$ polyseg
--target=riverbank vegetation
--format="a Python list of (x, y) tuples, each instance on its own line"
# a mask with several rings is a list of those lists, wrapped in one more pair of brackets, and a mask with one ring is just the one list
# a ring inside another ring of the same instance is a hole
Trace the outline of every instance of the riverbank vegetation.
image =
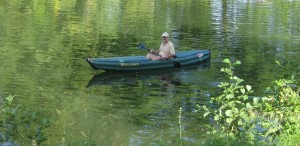
[(44, 130), (50, 126), (49, 118), (44, 117), (44, 113), (40, 112), (42, 110), (37, 111), (30, 108), (26, 108), (20, 104), (17, 105), (13, 102), (15, 97), (11, 95), (1, 99), (0, 109), (0, 145), (14, 146), (21, 145), (39, 145), (43, 142), (47, 140)]
[(295, 74), (291, 75), (290, 79), (279, 79), (272, 82), (272, 87), (268, 87), (265, 91), (265, 95), (259, 96), (252, 96), (253, 91), (251, 85), (243, 85), (244, 80), (238, 77), (234, 73), (235, 67), (242, 63), (236, 60), (233, 64), (229, 59), (225, 59), (223, 62), (228, 64), (230, 68), (223, 68), (220, 70), (228, 76), (229, 80), (225, 82), (221, 82), (219, 86), (222, 90), (222, 94), (213, 98), (204, 106), (199, 106), (199, 111), (205, 111), (203, 116), (210, 119), (211, 123), (209, 123), (210, 130), (208, 132), (207, 138), (203, 145), (295, 145), (299, 144), (300, 134), (299, 130), (300, 128), (300, 100), (299, 96), (300, 88), (296, 82)]

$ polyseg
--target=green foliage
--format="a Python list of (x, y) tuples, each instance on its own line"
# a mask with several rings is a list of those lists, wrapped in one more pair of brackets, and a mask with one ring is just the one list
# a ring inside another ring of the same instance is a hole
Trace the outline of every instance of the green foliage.
[(263, 97), (254, 97), (250, 96), (253, 92), (250, 85), (241, 85), (244, 80), (234, 75), (234, 67), (242, 63), (238, 61), (233, 63), (228, 59), (226, 59), (222, 62), (229, 64), (229, 68), (223, 68), (220, 70), (229, 76), (229, 82), (223, 82), (218, 86), (223, 89), (223, 94), (215, 98), (211, 98), (210, 102), (214, 107), (202, 106), (205, 112), (203, 117), (211, 116), (216, 125), (212, 126), (212, 134), (220, 133), (221, 137), (236, 139), (244, 139), (244, 141), (258, 141), (258, 139), (265, 140), (270, 143), (274, 143), (280, 133), (291, 134), (295, 134), (295, 131), (300, 128), (300, 118), (299, 114), (300, 108), (299, 88), (292, 88), (291, 85), (295, 86), (293, 78), (290, 80), (281, 79), (273, 82), (274, 86), (267, 88), (267, 95)]
[(237, 137), (231, 137), (227, 136), (222, 133), (215, 133), (212, 135), (208, 135), (210, 136), (205, 139), (207, 140), (202, 143), (203, 146), (259, 146), (268, 145), (265, 142), (261, 141), (251, 141), (248, 139), (240, 139)]
[[(22, 143), (26, 143), (25, 141), (34, 145), (36, 144), (40, 144), (44, 141), (46, 140), (43, 130), (49, 126), (49, 120), (46, 118), (42, 118), (39, 113), (33, 111), (33, 112), (27, 109), (23, 109), (21, 105), (19, 105), (15, 106), (13, 102), (14, 100), (14, 96), (9, 96), (3, 99), (3, 103), (1, 111), (0, 122), (0, 142), (9, 142), (7, 141), (13, 142), (22, 139)], [(28, 138), (26, 139), (23, 138)]]
[(254, 117), (253, 112), (254, 114), (254, 107), (256, 106), (258, 99), (256, 98), (249, 98), (249, 94), (253, 92), (250, 85), (244, 86), (240, 85), (244, 80), (234, 75), (233, 71), (235, 66), (240, 64), (242, 62), (238, 61), (231, 63), (229, 59), (226, 59), (222, 62), (229, 64), (229, 68), (222, 68), (221, 71), (225, 73), (229, 76), (230, 82), (220, 82), (222, 83), (218, 86), (223, 89), (223, 94), (215, 98), (212, 98), (210, 102), (218, 107), (217, 109), (204, 106), (203, 107), (206, 112), (204, 116), (212, 115), (215, 122), (221, 127), (222, 131), (230, 135), (235, 136), (239, 135), (241, 131), (244, 131), (249, 128), (250, 125), (244, 123), (251, 123), (251, 121)]
[(299, 118), (300, 109), (299, 86), (298, 89), (294, 89), (290, 86), (295, 82), (291, 80), (280, 79), (273, 82), (275, 85), (271, 88), (267, 88), (268, 95), (262, 98), (262, 103), (259, 108), (261, 112), (260, 113), (260, 119), (259, 127), (260, 125), (265, 131), (262, 136), (267, 137), (273, 138), (281, 133), (288, 133), (292, 134), (300, 128), (300, 122), (299, 124), (300, 116)]
[(292, 133), (284, 133), (279, 136), (278, 139), (277, 145), (280, 146), (284, 145), (289, 146), (295, 145), (293, 146), (299, 145), (300, 133), (300, 131), (298, 130), (297, 130)]

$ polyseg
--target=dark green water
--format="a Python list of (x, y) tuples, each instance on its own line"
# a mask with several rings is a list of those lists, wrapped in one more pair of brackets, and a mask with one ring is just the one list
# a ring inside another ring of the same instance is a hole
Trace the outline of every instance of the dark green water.
[[(32, 0), (6, 1), (2, 0), (0, 4), (0, 98), (10, 95), (16, 95), (15, 102), (29, 108), (43, 112), (45, 116), (50, 118), (51, 126), (45, 130), (48, 140), (42, 144), (52, 145), (89, 142), (99, 145), (157, 145), (162, 142), (169, 145), (175, 145), (181, 134), (183, 141), (200, 142), (205, 136), (206, 131), (203, 125), (209, 122), (201, 114), (194, 112), (197, 104), (204, 104), (212, 97), (218, 95), (220, 91), (217, 86), (225, 78), (219, 69), (226, 66), (222, 63), (223, 59), (241, 60), (242, 64), (236, 68), (236, 73), (245, 80), (245, 84), (251, 84), (257, 94), (261, 93), (273, 80), (287, 76), (287, 71), (276, 65), (275, 60), (282, 62), (285, 67), (292, 71), (299, 70), (300, 26), (300, 1), (262, 0), (243, 1), (193, 0), (152, 1), (128, 0), (88, 0), (84, 1), (76, 0), (65, 1), (55, 0)], [(176, 49), (181, 51), (193, 49), (211, 49), (212, 54), (210, 62), (189, 68), (174, 69), (164, 71), (137, 73), (108, 73), (93, 70), (84, 60), (89, 57), (104, 57), (138, 55), (143, 55), (147, 53), (137, 48), (137, 44), (143, 42), (150, 48), (158, 48), (161, 41), (160, 34), (165, 31), (169, 31)], [(182, 131), (179, 130), (178, 115), (182, 107)], [(16, 143), (27, 145), (21, 138), (17, 137)]]

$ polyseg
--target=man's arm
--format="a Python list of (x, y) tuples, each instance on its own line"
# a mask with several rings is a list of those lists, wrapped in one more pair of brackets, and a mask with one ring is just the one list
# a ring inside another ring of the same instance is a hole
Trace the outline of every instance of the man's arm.
[(163, 58), (166, 59), (173, 58), (177, 55), (171, 54), (167, 55)]

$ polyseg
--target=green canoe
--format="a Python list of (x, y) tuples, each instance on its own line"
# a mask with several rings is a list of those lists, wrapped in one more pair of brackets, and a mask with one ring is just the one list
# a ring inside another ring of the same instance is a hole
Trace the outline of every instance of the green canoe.
[(100, 58), (90, 58), (86, 59), (89, 64), (96, 70), (115, 71), (139, 71), (154, 70), (161, 69), (174, 68), (178, 68), (192, 65), (200, 63), (210, 59), (210, 50), (190, 50), (192, 51), (188, 51), (176, 52), (176, 58), (165, 60), (161, 60), (155, 61), (149, 60), (143, 56), (132, 56), (122, 57)]

